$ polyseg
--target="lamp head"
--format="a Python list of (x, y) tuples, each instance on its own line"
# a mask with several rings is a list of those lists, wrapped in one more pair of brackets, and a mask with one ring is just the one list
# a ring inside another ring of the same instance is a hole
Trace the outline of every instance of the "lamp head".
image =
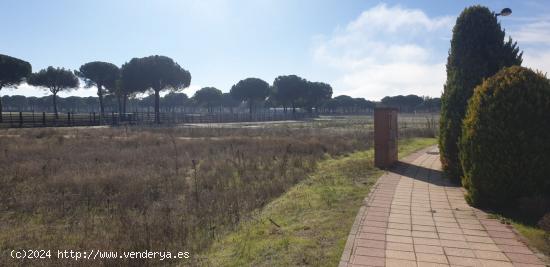
[(512, 14), (512, 10), (509, 8), (505, 8), (503, 9), (502, 9), (500, 13), (497, 14), (497, 16), (499, 15), (504, 16), (508, 16)]

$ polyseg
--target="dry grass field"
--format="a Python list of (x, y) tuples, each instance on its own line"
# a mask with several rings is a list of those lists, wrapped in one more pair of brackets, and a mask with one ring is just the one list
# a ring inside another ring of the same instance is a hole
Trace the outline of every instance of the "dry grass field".
[[(237, 228), (240, 222), (249, 218), (250, 212), (262, 207), (313, 172), (320, 160), (365, 150), (372, 146), (372, 130), (358, 129), (335, 131), (331, 128), (279, 127), (263, 127), (255, 128), (231, 127), (204, 128), (186, 127), (181, 128), (57, 128), (4, 130), (0, 132), (0, 249), (0, 265), (56, 264), (99, 265), (166, 265), (167, 261), (124, 260), (66, 261), (11, 261), (8, 255), (10, 250), (16, 248), (130, 251), (189, 251), (193, 255), (209, 247), (212, 241)], [(424, 129), (406, 129), (400, 134), (403, 138), (427, 134)]]

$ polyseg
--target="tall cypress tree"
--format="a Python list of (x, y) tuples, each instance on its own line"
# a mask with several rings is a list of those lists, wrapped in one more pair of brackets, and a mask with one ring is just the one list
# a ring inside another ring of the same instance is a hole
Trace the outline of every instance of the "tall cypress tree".
[(474, 88), (485, 79), (493, 75), (504, 67), (522, 64), (522, 53), (511, 38), (505, 43), (505, 32), (501, 28), (494, 13), (486, 7), (477, 5), (466, 8), (459, 16), (453, 29), (453, 35), (447, 63), (447, 79), (442, 97), (439, 144), (444, 175), (454, 181), (459, 182), (462, 175), (462, 169), (459, 162), (458, 153), (458, 143), (461, 133), (462, 121), (464, 117), (468, 99), (472, 96)]

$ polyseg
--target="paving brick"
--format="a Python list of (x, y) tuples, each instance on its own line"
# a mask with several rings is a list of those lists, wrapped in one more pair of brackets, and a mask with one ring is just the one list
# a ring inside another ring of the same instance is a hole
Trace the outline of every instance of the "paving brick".
[(422, 253), (437, 254), (442, 255), (444, 254), (443, 247), (439, 246), (425, 245), (417, 244), (415, 245), (414, 246), (414, 251), (418, 253)]
[(369, 215), (367, 214), (365, 218), (365, 220), (370, 221), (389, 222), (388, 221), (388, 217), (384, 216), (379, 216)]
[(441, 241), (440, 239), (424, 238), (418, 237), (414, 237), (413, 239), (415, 246), (416, 244), (423, 245), (428, 245), (441, 246)]
[(444, 250), (446, 255), (451, 256), (463, 257), (467, 257), (474, 258), (475, 256), (474, 252), (472, 250), (468, 249), (461, 248), (445, 247)]
[(466, 241), (465, 236), (461, 234), (453, 234), (443, 233), (439, 233), (439, 237), (440, 239), (453, 240), (462, 241)]
[(413, 242), (412, 237), (402, 236), (387, 235), (386, 237), (386, 241), (390, 242), (405, 243), (412, 244)]
[(478, 250), (474, 250), (474, 254), (475, 254), (477, 258), (482, 259), (496, 260), (503, 261), (508, 261), (508, 258), (502, 252), (490, 251)]
[(442, 246), (446, 247), (461, 248), (469, 248), (468, 243), (464, 242), (466, 241), (452, 240), (440, 240), (441, 247)]
[(377, 227), (382, 227), (386, 228), (388, 225), (388, 223), (387, 222), (373, 221), (366, 221), (364, 225), (368, 226)]
[(385, 255), (385, 249), (375, 248), (361, 247), (357, 247), (355, 250), (355, 254), (358, 255), (368, 256), (379, 257), (384, 257)]
[(385, 266), (385, 258), (381, 257), (374, 257), (366, 256), (356, 255), (353, 260), (353, 264), (356, 264), (368, 266)]
[(462, 231), (465, 235), (478, 236), (487, 237), (489, 236), (487, 232), (482, 230), (466, 229), (462, 229)]
[(414, 250), (413, 244), (401, 243), (391, 242), (387, 242), (386, 245), (386, 249), (391, 250), (406, 251), (413, 252)]
[(514, 233), (512, 232), (494, 231), (493, 232), (490, 228), (488, 231), (488, 232), (491, 237), (504, 238), (514, 238), (516, 237)]
[(542, 263), (539, 258), (532, 254), (528, 254), (512, 253), (509, 252), (505, 253), (508, 258), (514, 262), (523, 263), (538, 264), (542, 264)]
[(467, 241), (471, 242), (486, 243), (490, 244), (494, 244), (494, 242), (490, 237), (476, 236), (468, 235), (464, 235)]
[(492, 237), (493, 241), (497, 244), (509, 245), (513, 245), (520, 246), (524, 244), (514, 238), (500, 238)]
[(462, 266), (481, 266), (481, 262), (477, 259), (473, 258), (460, 257), (452, 256), (447, 256), (447, 258), (449, 262), (451, 265)]
[(386, 250), (385, 252), (386, 258), (399, 259), (416, 261), (414, 252), (403, 251), (391, 250)]
[(478, 250), (497, 251), (501, 251), (500, 248), (497, 247), (497, 245), (493, 244), (482, 243), (468, 242), (468, 244), (471, 249)]
[(438, 215), (434, 215), (434, 221), (437, 223), (435, 224), (440, 223), (456, 223), (456, 221), (452, 215), (449, 216), (451, 217), (442, 216), (438, 216), (441, 214), (436, 214)]
[(387, 257), (385, 266), (388, 267), (417, 267), (416, 261), (406, 260), (396, 259), (392, 259), (388, 258)]
[(389, 216), (390, 214), (389, 212), (385, 212), (373, 211), (369, 211), (371, 210), (367, 211), (367, 215), (374, 216)]
[[(432, 238), (438, 238), (438, 236), (436, 232), (432, 232), (416, 231), (413, 230), (412, 232), (412, 236), (415, 237)], [(414, 226), (413, 227), (414, 229)]]
[(503, 252), (507, 252), (523, 254), (532, 254), (534, 253), (525, 246), (520, 246), (502, 245), (497, 245)]
[(446, 264), (448, 263), (447, 259), (445, 255), (432, 254), (422, 253), (416, 253), (416, 257), (418, 261), (426, 262), (430, 262), (437, 263)]
[(479, 259), (480, 262), (482, 267), (514, 267), (514, 265), (512, 263), (508, 262), (491, 260)]
[(410, 230), (394, 229), (389, 228), (388, 230), (387, 228), (386, 234), (390, 235), (403, 236), (411, 236), (411, 232)]
[(420, 267), (446, 267), (451, 265), (438, 263), (428, 262), (417, 262), (417, 266)]
[(413, 226), (412, 230), (417, 231), (436, 232), (436, 228), (433, 226), (417, 225), (413, 225)]
[(437, 222), (436, 220), (435, 225), (438, 227), (456, 228), (460, 228), (461, 227), (457, 224), (459, 223), (453, 222)]
[(385, 246), (385, 241), (377, 240), (360, 239), (356, 239), (355, 242), (355, 246), (365, 247), (378, 248), (382, 248), (382, 250)]
[(358, 238), (362, 239), (379, 240), (384, 241), (385, 239), (385, 234), (371, 233), (365, 233), (361, 232), (358, 236)]
[(389, 223), (387, 228), (394, 229), (409, 230), (409, 232), (412, 228), (412, 226), (411, 224), (401, 223)]
[(546, 267), (549, 265), (539, 264), (533, 264), (523, 263), (513, 262), (513, 265), (516, 267)]
[(362, 225), (360, 229), (360, 232), (368, 233), (385, 234), (387, 230), (387, 228), (383, 227), (377, 227), (366, 225)]
[(441, 227), (437, 227), (437, 231), (440, 233), (457, 234), (461, 234), (464, 232), (459, 228)]

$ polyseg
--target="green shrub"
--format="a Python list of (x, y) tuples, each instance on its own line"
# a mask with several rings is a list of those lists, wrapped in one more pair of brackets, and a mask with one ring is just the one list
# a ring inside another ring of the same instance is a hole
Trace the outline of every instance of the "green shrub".
[(464, 121), (460, 143), (460, 157), (462, 166), (464, 170), (463, 183), (469, 189), (467, 198), (473, 205), (482, 205), (501, 206), (508, 205), (524, 197), (537, 197), (548, 198), (550, 194), (550, 81), (542, 75), (529, 69), (517, 66), (513, 66), (505, 69), (485, 81), (475, 89), (474, 95), (469, 102), (467, 114)]
[(462, 171), (458, 156), (458, 143), (461, 133), (461, 126), (465, 113), (468, 100), (471, 96), (475, 87), (485, 79), (497, 73), (501, 68), (514, 65), (522, 65), (522, 55), (514, 42), (510, 39), (504, 43), (505, 32), (501, 28), (495, 16), (488, 8), (480, 6), (473, 6), (465, 9), (459, 16), (453, 29), (453, 33), (447, 65), (447, 79), (442, 97), (442, 102), (439, 145), (442, 165), (445, 176), (458, 183), (462, 175)]

